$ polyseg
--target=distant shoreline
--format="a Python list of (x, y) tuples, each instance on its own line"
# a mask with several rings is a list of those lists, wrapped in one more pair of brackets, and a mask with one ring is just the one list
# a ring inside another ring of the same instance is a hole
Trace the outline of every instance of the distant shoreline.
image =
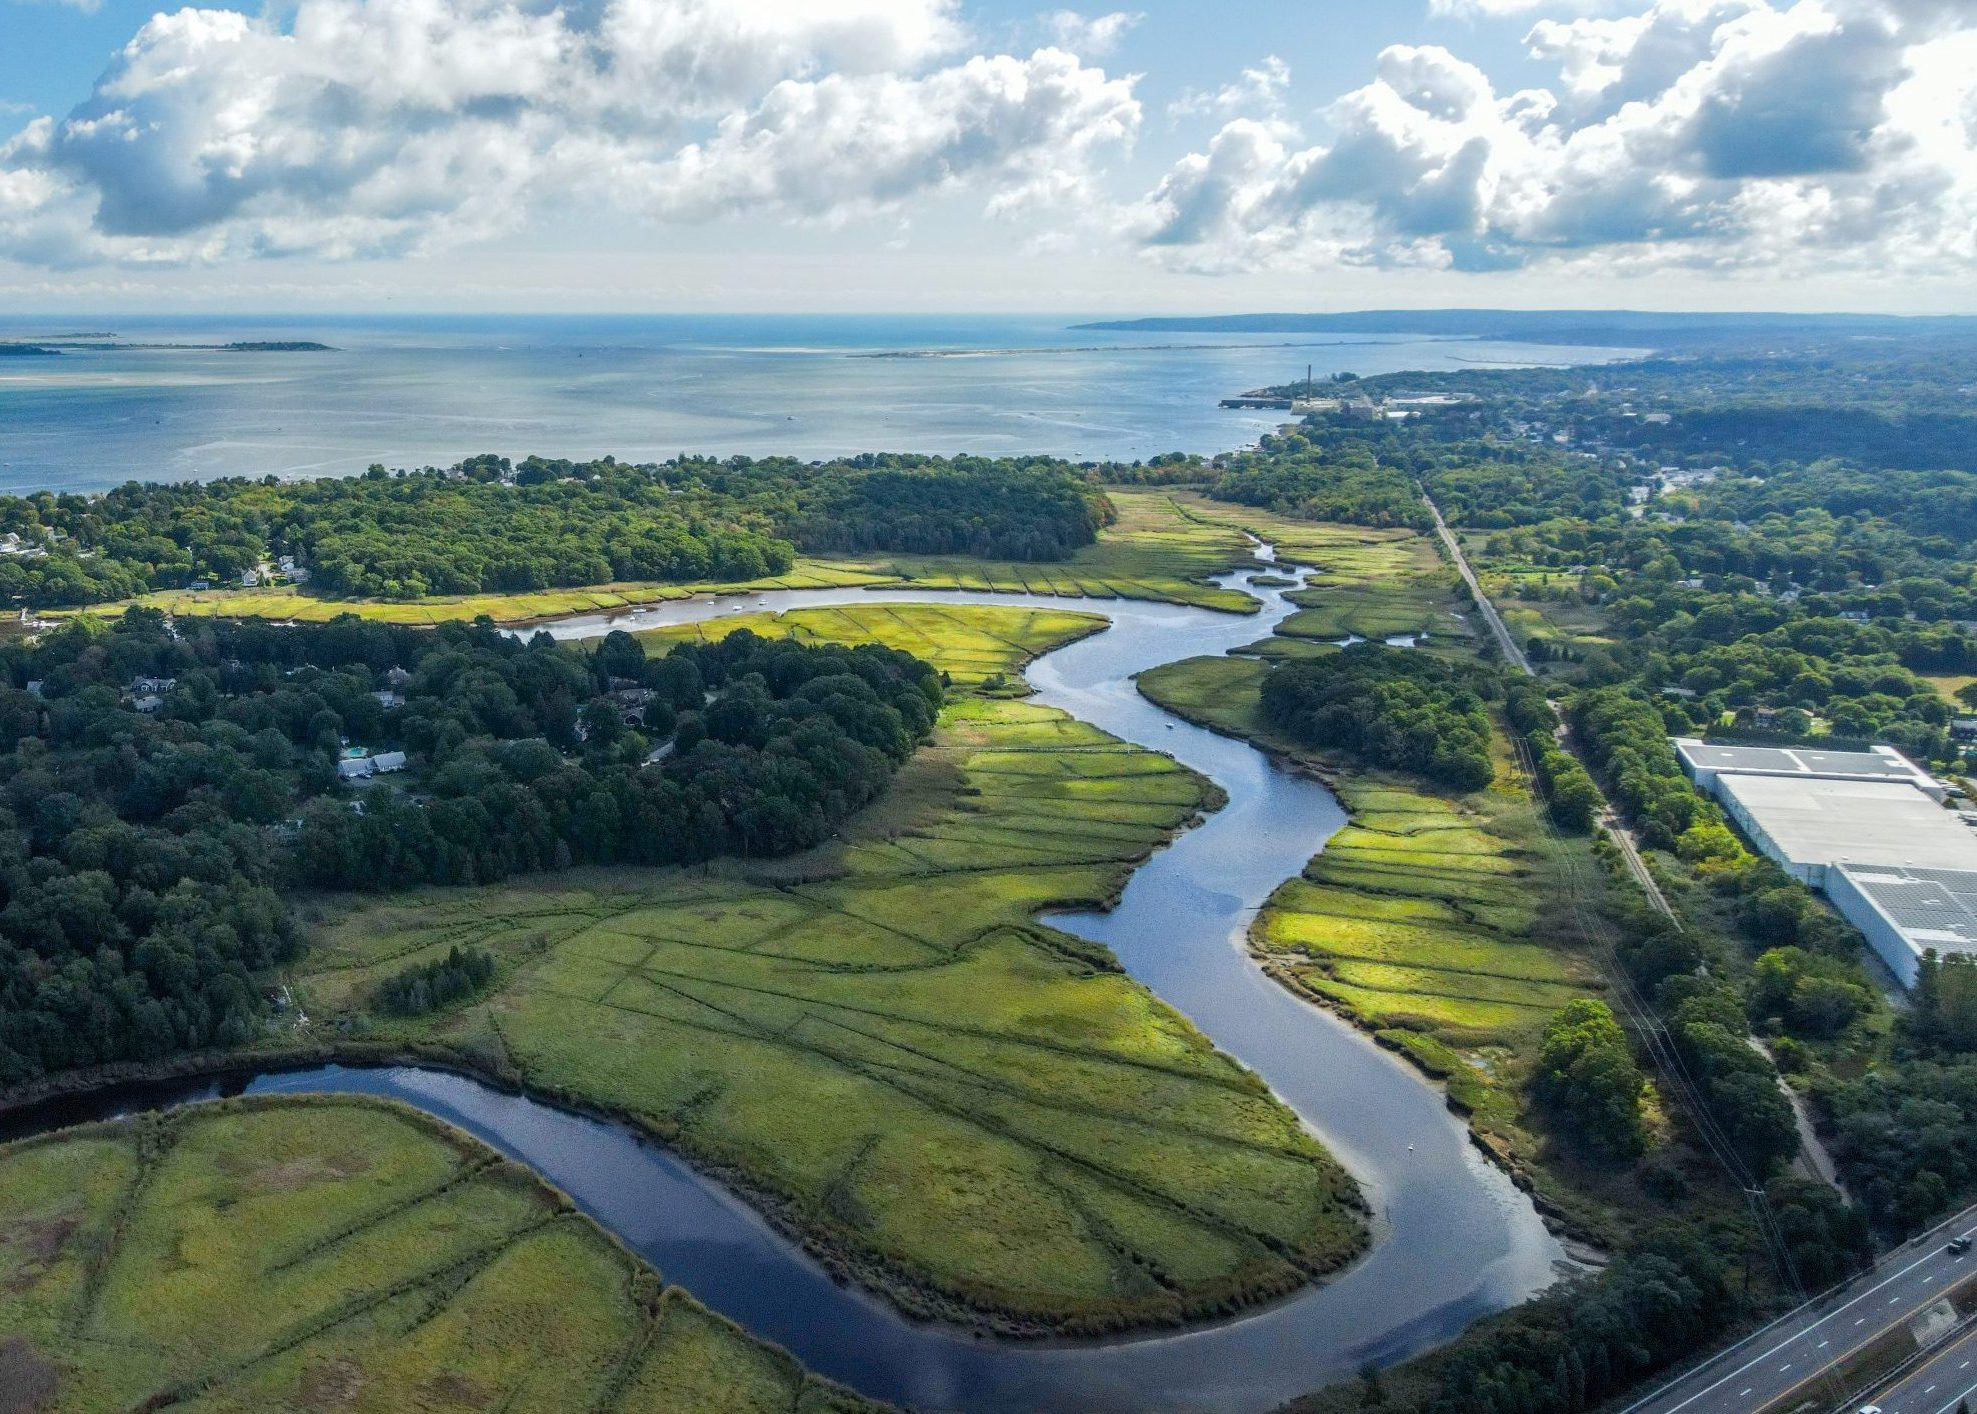
[(240, 341), (217, 344), (145, 343), (119, 341), (114, 334), (102, 335), (71, 335), (15, 340), (0, 340), (0, 356), (56, 356), (67, 352), (150, 351), (282, 352), (322, 352), (335, 351), (332, 346), (313, 341)]
[[(1041, 347), (909, 349), (845, 353), (846, 358), (879, 360), (932, 359), (1102, 353), (1166, 352), (1374, 346), (1385, 340), (1363, 339), (1292, 340), (1245, 343), (1178, 343), (1131, 345), (1095, 345)], [(1474, 342), (1477, 336), (1461, 335), (1409, 337), (1412, 342)], [(1075, 328), (1104, 328), (1113, 326), (1081, 325)]]

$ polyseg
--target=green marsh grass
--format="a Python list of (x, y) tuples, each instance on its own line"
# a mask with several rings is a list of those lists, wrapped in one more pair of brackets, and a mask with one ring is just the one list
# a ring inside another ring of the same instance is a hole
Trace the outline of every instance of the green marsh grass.
[(121, 1120), (0, 1147), (0, 1327), (13, 1376), (39, 1385), (32, 1409), (184, 1408), (211, 1411), (485, 1408), (525, 1411), (589, 1408), (639, 1414), (704, 1408), (848, 1411), (872, 1406), (806, 1374), (786, 1354), (762, 1345), (661, 1279), (530, 1175), (464, 1135), (401, 1106), (362, 1097), (255, 1098)]
[(1007, 685), (1036, 656), (1107, 627), (1104, 617), (1078, 612), (933, 602), (928, 604), (876, 603), (721, 616), (701, 622), (641, 631), (636, 635), (655, 654), (680, 641), (715, 641), (743, 627), (767, 638), (786, 638), (805, 643), (878, 644), (907, 651), (948, 675), (955, 684), (976, 689), (991, 681)]
[[(946, 708), (937, 741), (904, 770), (889, 799), (854, 823), (844, 841), (793, 860), (692, 871), (598, 873), (347, 904), (323, 932), (297, 985), (310, 1014), (374, 1040), (439, 1047), (536, 1088), (626, 1114), (737, 1183), (830, 1262), (884, 1289), (907, 1308), (1021, 1331), (1106, 1329), (1226, 1310), (1343, 1264), (1365, 1240), (1353, 1183), (1266, 1089), (1091, 944), (1037, 924), (1039, 910), (1106, 903), (1138, 862), (1208, 803), (1208, 784), (1171, 761), (1035, 704), (966, 697)], [(490, 950), (502, 969), (489, 995), (463, 1009), (411, 1022), (361, 1014), (374, 979), (466, 940)]]

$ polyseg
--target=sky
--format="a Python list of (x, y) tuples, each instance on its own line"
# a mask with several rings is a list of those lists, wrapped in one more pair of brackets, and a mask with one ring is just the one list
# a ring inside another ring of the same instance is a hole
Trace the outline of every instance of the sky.
[(1144, 8), (1066, 8), (993, 0), (294, 0), (158, 11), (140, 0), (0, 0), (0, 312), (436, 311), (1177, 313), (1458, 306), (1977, 312), (1977, 0), (1251, 0), (1142, 0)]

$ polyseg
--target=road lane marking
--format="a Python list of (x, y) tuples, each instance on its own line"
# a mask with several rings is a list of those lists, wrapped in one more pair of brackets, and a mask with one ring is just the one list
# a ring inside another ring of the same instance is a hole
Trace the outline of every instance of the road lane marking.
[[(1766, 1358), (1816, 1330), (1830, 1320), (1869, 1296), (1906, 1276), (1916, 1268), (1942, 1255), (1938, 1249), (1917, 1257), (1914, 1261), (1849, 1299), (1803, 1329), (1782, 1339), (1767, 1350), (1757, 1354), (1689, 1396), (1663, 1410), (1661, 1414), (1678, 1414), (1718, 1388), (1736, 1375), (1746, 1372)], [(1973, 1226), (1959, 1236), (1977, 1236), (1977, 1226)], [(1856, 1326), (1864, 1324), (1866, 1317), (1854, 1321)]]
[(1948, 1414), (1955, 1406), (1972, 1393), (1977, 1391), (1977, 1383), (1958, 1393), (1938, 1409), (1933, 1414)]

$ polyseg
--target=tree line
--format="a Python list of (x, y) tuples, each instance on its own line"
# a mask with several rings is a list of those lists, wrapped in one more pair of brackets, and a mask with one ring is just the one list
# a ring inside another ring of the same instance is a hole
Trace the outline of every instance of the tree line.
[(94, 603), (205, 581), (228, 586), (259, 566), (286, 556), (307, 572), (310, 589), (334, 595), (404, 599), (627, 582), (742, 581), (786, 573), (798, 553), (960, 554), (1023, 560), (1060, 560), (1092, 542), (1113, 511), (1080, 467), (1050, 458), (867, 456), (824, 462), (683, 457), (655, 465), (482, 455), (450, 468), (298, 481), (234, 478), (202, 483), (129, 483), (101, 495), (0, 496), (0, 533), (16, 533), (30, 553), (0, 556), (0, 593), (8, 602), (44, 606)]

